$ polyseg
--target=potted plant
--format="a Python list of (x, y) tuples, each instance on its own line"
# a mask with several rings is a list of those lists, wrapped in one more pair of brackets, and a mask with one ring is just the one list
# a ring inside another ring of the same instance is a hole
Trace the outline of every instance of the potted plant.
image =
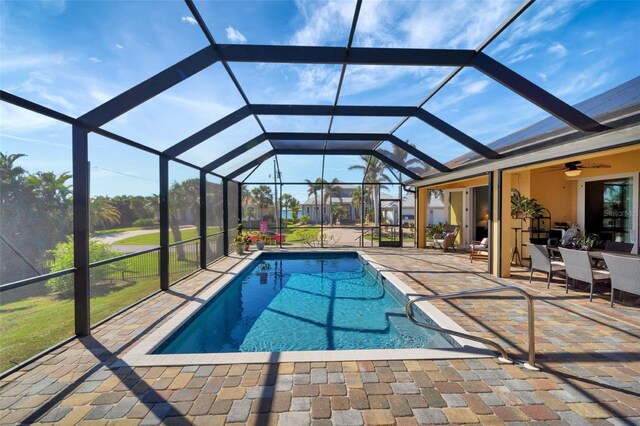
[(600, 243), (600, 238), (598, 234), (582, 234), (576, 238), (575, 242), (576, 246), (582, 250), (589, 251), (593, 249), (597, 245)]
[(265, 246), (265, 244), (269, 243), (270, 239), (268, 235), (260, 233), (261, 234), (258, 234), (256, 242), (256, 246), (258, 250), (263, 250)]
[(245, 251), (248, 251), (252, 242), (251, 238), (249, 234), (244, 234), (243, 233), (242, 238), (244, 245), (244, 247), (243, 247)]
[[(511, 194), (511, 218), (525, 220), (540, 217), (544, 214), (545, 208), (534, 199), (520, 194), (517, 191)], [(536, 230), (531, 228), (528, 230)]]
[(233, 241), (233, 245), (234, 249), (237, 254), (243, 254), (244, 240), (244, 236), (241, 234), (237, 234), (234, 239)]

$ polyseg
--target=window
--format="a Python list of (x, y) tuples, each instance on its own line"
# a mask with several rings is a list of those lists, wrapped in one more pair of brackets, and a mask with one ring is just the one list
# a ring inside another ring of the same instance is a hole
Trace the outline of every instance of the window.
[(585, 211), (590, 213), (585, 216), (585, 233), (590, 234), (598, 234), (602, 241), (631, 242), (632, 218), (632, 208), (633, 178), (620, 178), (585, 182)]

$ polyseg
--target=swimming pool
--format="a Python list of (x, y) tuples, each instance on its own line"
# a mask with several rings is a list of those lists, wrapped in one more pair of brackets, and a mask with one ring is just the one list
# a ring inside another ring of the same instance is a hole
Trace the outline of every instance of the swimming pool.
[[(420, 328), (410, 323), (404, 313), (404, 305), (413, 295), (410, 287), (364, 252), (322, 250), (317, 252), (254, 252), (205, 288), (183, 307), (171, 315), (169, 319), (124, 355), (121, 361), (128, 366), (153, 366), (287, 362), (415, 359), (443, 359), (493, 357), (493, 353), (479, 343)], [(427, 301), (420, 301), (414, 307), (414, 314), (422, 320), (447, 329), (465, 332), (461, 327)]]
[(162, 344), (153, 353), (164, 354), (250, 352), (269, 352), (325, 350), (427, 348), (449, 348), (458, 346), (454, 341), (436, 332), (417, 327), (409, 321), (404, 312), (404, 305), (407, 300), (390, 290), (388, 282), (375, 275), (375, 271), (360, 260), (356, 252), (341, 253), (265, 253), (239, 276), (230, 283)]

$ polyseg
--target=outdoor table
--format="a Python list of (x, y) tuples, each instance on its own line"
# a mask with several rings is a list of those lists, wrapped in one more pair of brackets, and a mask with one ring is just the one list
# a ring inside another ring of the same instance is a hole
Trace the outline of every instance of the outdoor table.
[[(593, 264), (597, 267), (598, 263), (604, 260), (603, 253), (619, 256), (636, 258), (640, 258), (640, 254), (634, 254), (617, 252), (613, 251), (599, 250), (591, 250), (587, 252)], [(560, 256), (560, 252), (557, 248), (549, 247), (548, 250), (555, 256)]]

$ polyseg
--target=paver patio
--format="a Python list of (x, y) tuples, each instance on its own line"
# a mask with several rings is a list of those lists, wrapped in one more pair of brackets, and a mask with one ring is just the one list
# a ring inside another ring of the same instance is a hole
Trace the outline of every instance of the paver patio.
[[(498, 424), (539, 421), (548, 424), (640, 424), (640, 309), (631, 302), (610, 308), (605, 294), (589, 302), (586, 293), (573, 290), (565, 295), (564, 284), (556, 280), (548, 291), (541, 273), (531, 285), (524, 270), (509, 281), (485, 274), (486, 262), (469, 263), (467, 255), (428, 250), (406, 249), (366, 249), (367, 253), (415, 290), (424, 294), (443, 293), (508, 284), (520, 285), (536, 297), (536, 344), (541, 372), (528, 371), (512, 365), (501, 365), (494, 359), (431, 361), (422, 360), (296, 363), (170, 367), (113, 367), (118, 359), (208, 285), (240, 260), (237, 256), (224, 259), (95, 329), (91, 337), (75, 340), (0, 381), (0, 423), (5, 424), (28, 423), (91, 424), (215, 424), (231, 423), (300, 425), (311, 423), (320, 425), (466, 423)], [(469, 332), (499, 340), (515, 357), (526, 359), (526, 303), (517, 296), (505, 294), (432, 302)]]

